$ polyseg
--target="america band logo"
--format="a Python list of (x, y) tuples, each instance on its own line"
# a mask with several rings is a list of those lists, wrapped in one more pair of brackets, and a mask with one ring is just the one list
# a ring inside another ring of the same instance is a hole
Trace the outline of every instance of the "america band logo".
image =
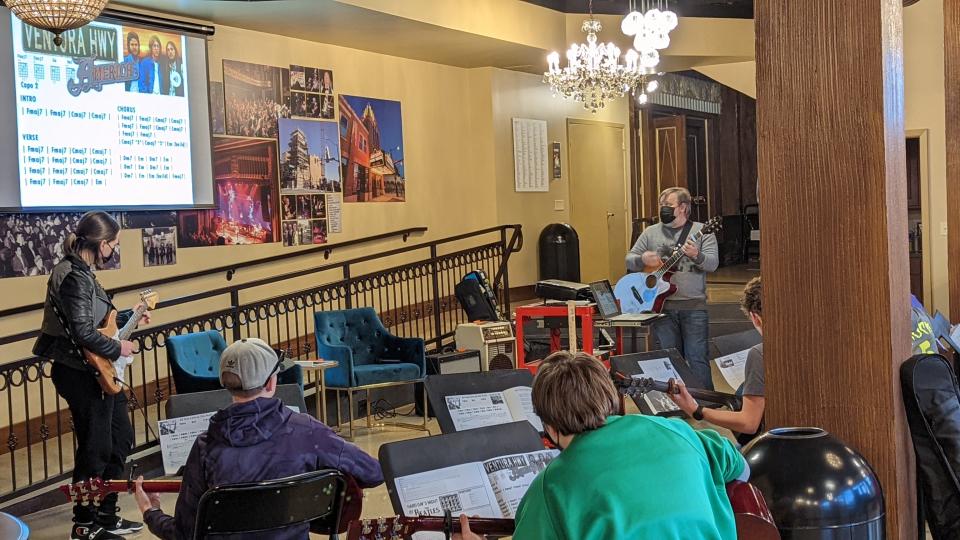
[(69, 94), (75, 97), (92, 90), (101, 91), (104, 85), (127, 82), (139, 79), (139, 68), (134, 62), (116, 62), (96, 64), (95, 57), (88, 57), (82, 58), (74, 57), (73, 61), (77, 64), (76, 79), (72, 79), (67, 82), (67, 87)]

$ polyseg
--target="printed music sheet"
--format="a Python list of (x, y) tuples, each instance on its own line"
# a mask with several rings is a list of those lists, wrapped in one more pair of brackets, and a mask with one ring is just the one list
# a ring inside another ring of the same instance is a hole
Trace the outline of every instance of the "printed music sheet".
[[(632, 378), (651, 378), (656, 380), (665, 382), (672, 378), (682, 383), (682, 379), (667, 356), (659, 359), (643, 360), (637, 362), (640, 369), (640, 373), (633, 375)], [(655, 414), (680, 410), (678, 406), (664, 393), (656, 391), (651, 391), (643, 395), (643, 398), (654, 413)]]
[(447, 396), (445, 400), (456, 430), (460, 431), (524, 420), (529, 421), (539, 432), (543, 432), (543, 424), (533, 410), (530, 387), (519, 386), (500, 392), (493, 392), (474, 394)]
[(549, 176), (553, 165), (549, 162), (548, 155), (547, 122), (542, 120), (513, 118), (514, 163), (515, 167), (515, 192), (549, 192)]
[(745, 381), (745, 366), (750, 348), (730, 354), (719, 357), (714, 360), (727, 383), (734, 389), (738, 389)]
[(158, 421), (159, 435), (164, 471), (165, 475), (176, 475), (181, 467), (185, 465), (191, 449), (197, 437), (208, 429), (210, 418), (217, 412), (210, 412)]

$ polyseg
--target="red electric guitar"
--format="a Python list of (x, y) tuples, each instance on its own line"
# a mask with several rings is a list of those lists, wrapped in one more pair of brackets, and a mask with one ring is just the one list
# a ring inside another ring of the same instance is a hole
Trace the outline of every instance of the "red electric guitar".
[[(133, 493), (136, 487), (132, 478), (127, 480), (102, 480), (96, 478), (72, 484), (59, 485), (59, 489), (71, 501), (75, 503), (99, 503), (108, 493)], [(347, 476), (348, 481), (346, 498), (342, 510), (338, 533), (347, 532), (347, 525), (359, 519), (362, 508), (362, 491), (351, 476)], [(143, 485), (144, 491), (148, 493), (178, 493), (181, 486), (181, 480), (144, 480)]]

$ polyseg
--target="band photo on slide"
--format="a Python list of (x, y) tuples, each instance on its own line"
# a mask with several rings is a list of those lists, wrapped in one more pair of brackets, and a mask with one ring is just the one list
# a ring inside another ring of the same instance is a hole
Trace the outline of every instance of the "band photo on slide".
[(122, 32), (124, 39), (124, 51), (123, 62), (136, 64), (138, 71), (138, 78), (126, 83), (126, 91), (184, 97), (186, 85), (185, 39), (182, 35), (160, 32), (152, 29), (124, 26)]

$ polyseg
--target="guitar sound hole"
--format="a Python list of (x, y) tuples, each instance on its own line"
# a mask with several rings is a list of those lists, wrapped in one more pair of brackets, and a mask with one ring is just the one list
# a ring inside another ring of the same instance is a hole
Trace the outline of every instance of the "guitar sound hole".
[(653, 288), (655, 287), (657, 283), (657, 279), (656, 277), (652, 275), (648, 275), (646, 278), (645, 283), (647, 288)]

